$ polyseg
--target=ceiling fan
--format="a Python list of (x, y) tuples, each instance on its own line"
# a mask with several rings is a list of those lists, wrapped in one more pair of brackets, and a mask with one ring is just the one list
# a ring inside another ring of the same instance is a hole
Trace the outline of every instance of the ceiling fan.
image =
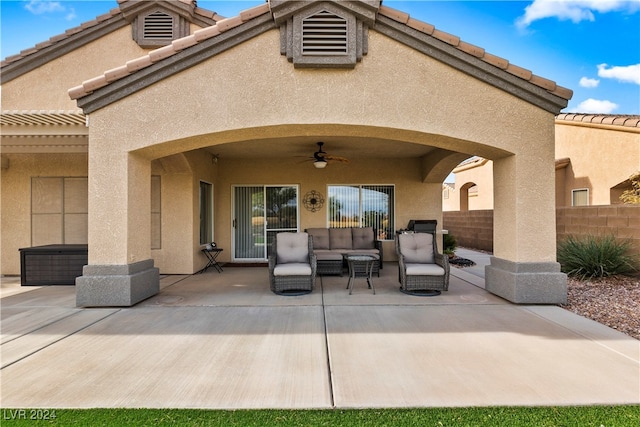
[(314, 152), (313, 157), (309, 158), (309, 160), (313, 160), (315, 168), (325, 168), (328, 162), (337, 162), (348, 163), (349, 161), (347, 158), (331, 155), (323, 150), (324, 142), (318, 142), (318, 151)]

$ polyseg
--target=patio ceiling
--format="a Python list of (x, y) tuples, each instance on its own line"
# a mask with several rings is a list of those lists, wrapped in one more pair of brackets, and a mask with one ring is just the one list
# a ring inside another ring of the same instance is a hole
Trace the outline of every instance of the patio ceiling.
[(383, 139), (354, 137), (326, 137), (305, 136), (294, 138), (275, 138), (237, 142), (207, 147), (207, 151), (221, 159), (262, 158), (312, 157), (314, 152), (318, 150), (317, 142), (321, 141), (325, 143), (323, 149), (328, 153), (350, 159), (365, 158), (419, 158), (434, 152), (437, 148), (431, 146)]

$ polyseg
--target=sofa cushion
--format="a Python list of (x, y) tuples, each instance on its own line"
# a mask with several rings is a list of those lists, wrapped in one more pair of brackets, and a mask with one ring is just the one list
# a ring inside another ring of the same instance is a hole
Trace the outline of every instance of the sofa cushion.
[(403, 233), (398, 235), (398, 240), (400, 252), (404, 257), (406, 263), (428, 263), (433, 264), (435, 261), (433, 250), (433, 235), (429, 233)]
[(308, 234), (303, 232), (299, 233), (280, 233), (276, 235), (277, 264), (296, 263), (309, 263), (308, 238)]
[(375, 248), (375, 239), (374, 232), (372, 227), (364, 227), (362, 228), (353, 228), (352, 233), (353, 249), (371, 249)]
[(329, 228), (310, 228), (306, 230), (308, 234), (313, 237), (313, 246), (314, 250), (317, 249), (328, 250), (330, 249), (329, 238)]
[(330, 244), (330, 249), (333, 250), (348, 249), (352, 249), (352, 228), (329, 228)]

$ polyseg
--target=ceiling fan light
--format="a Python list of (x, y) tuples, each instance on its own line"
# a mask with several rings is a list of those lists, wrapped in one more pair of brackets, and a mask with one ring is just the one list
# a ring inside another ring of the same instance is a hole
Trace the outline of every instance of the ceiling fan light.
[(326, 167), (327, 166), (327, 162), (324, 160), (316, 160), (314, 163), (315, 168), (321, 169)]

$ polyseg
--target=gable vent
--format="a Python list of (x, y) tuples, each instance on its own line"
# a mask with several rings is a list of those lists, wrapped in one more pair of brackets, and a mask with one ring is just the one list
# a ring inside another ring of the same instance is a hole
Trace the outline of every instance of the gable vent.
[(174, 36), (174, 32), (173, 17), (161, 12), (154, 12), (144, 17), (144, 26), (143, 31), (145, 39), (150, 39), (173, 40)]
[(347, 54), (347, 21), (339, 16), (325, 10), (318, 13), (303, 20), (302, 25), (302, 54), (312, 56), (338, 56)]

